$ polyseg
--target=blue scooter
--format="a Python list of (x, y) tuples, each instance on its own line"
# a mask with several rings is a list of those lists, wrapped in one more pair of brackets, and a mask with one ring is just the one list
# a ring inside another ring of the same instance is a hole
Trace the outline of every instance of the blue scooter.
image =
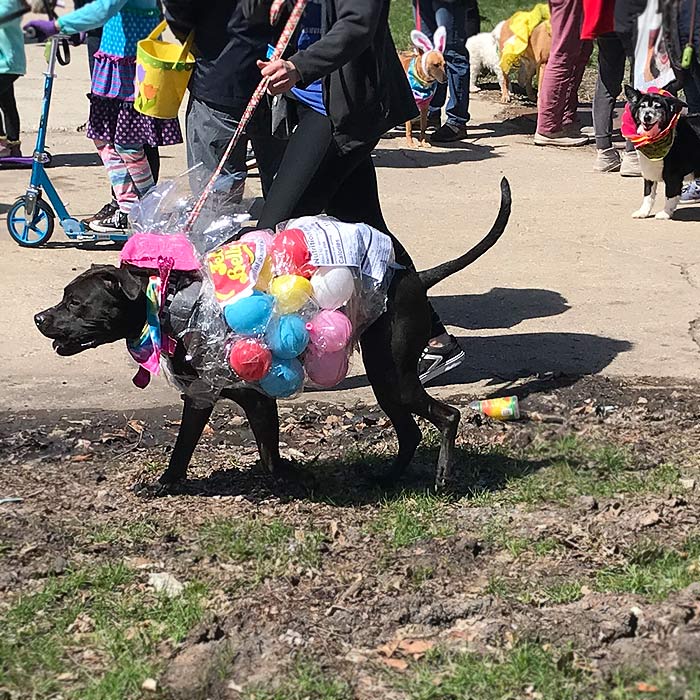
[[(70, 215), (49, 177), (45, 169), (52, 157), (46, 151), (46, 138), (50, 105), (55, 74), (56, 62), (66, 66), (70, 60), (68, 38), (62, 35), (56, 35), (49, 39), (48, 67), (45, 78), (41, 117), (33, 159), (30, 183), (25, 195), (17, 199), (7, 214), (7, 224), (10, 235), (21, 247), (39, 247), (47, 243), (53, 234), (56, 215), (67, 237), (80, 243), (100, 241), (109, 241), (122, 242), (128, 239), (128, 233), (98, 233), (87, 230), (83, 223)], [(49, 202), (41, 196), (44, 192)]]

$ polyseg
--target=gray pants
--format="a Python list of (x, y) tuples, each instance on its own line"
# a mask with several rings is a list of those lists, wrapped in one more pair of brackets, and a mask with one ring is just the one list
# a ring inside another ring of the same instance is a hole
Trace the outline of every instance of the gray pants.
[[(241, 114), (223, 107), (211, 105), (190, 96), (186, 117), (186, 134), (188, 167), (192, 168), (199, 164), (203, 165), (192, 175), (200, 190), (219, 164), (239, 122)], [(241, 197), (247, 173), (246, 162), (246, 152), (249, 138), (252, 143), (260, 174), (263, 191), (266, 195), (278, 168), (284, 151), (285, 143), (271, 135), (271, 115), (267, 104), (264, 100), (258, 108), (247, 127), (246, 133), (233, 150), (223, 168), (221, 176), (230, 178), (231, 182), (230, 191), (235, 194), (240, 190)]]
[[(617, 99), (622, 91), (622, 85), (624, 78), (626, 59), (632, 56), (632, 44), (631, 37), (612, 33), (599, 36), (597, 40), (599, 52), (598, 59), (598, 74), (593, 101), (592, 112), (596, 145), (597, 149), (607, 149), (612, 147), (612, 135), (613, 117)], [(629, 152), (634, 151), (634, 146), (627, 140), (624, 148)], [(633, 84), (633, 73), (631, 68), (630, 73), (630, 84)]]

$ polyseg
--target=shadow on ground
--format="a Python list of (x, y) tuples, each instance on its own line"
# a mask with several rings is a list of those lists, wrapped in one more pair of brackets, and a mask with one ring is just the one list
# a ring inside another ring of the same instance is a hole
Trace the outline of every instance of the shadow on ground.
[(80, 167), (101, 166), (102, 163), (97, 153), (70, 153), (66, 154), (57, 154), (52, 156), (51, 167)]
[[(300, 469), (300, 475), (296, 480), (274, 481), (264, 473), (259, 465), (252, 470), (230, 469), (214, 471), (204, 478), (191, 478), (176, 487), (173, 493), (206, 497), (243, 495), (247, 500), (255, 502), (263, 501), (272, 494), (283, 500), (303, 499), (340, 506), (357, 506), (388, 501), (407, 492), (423, 493), (434, 488), (438, 449), (431, 447), (420, 447), (410, 466), (392, 488), (380, 484), (379, 479), (390, 463), (394, 455), (353, 454), (338, 458), (312, 462)], [(487, 452), (459, 447), (455, 449), (454, 476), (448, 492), (456, 497), (499, 491), (515, 479), (523, 478), (549, 465), (552, 460), (519, 458), (506, 452)]]
[[(468, 162), (476, 162), (500, 156), (495, 147), (472, 143), (468, 141), (452, 143), (443, 148), (435, 146), (428, 148), (409, 148), (401, 141), (403, 148), (395, 149), (378, 148), (373, 152), (375, 165), (379, 167), (392, 168), (426, 168)], [(400, 138), (405, 139), (403, 133)]]
[(444, 323), (468, 330), (511, 328), (528, 319), (549, 317), (562, 314), (570, 308), (566, 299), (558, 292), (545, 289), (493, 288), (485, 294), (440, 296), (431, 296), (430, 301)]

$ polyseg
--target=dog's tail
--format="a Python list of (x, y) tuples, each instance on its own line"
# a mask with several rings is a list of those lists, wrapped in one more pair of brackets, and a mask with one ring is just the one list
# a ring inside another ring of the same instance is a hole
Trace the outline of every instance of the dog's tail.
[(508, 180), (504, 177), (500, 182), (501, 194), (501, 202), (497, 218), (487, 235), (477, 244), (462, 256), (429, 269), (418, 273), (420, 279), (425, 289), (429, 289), (447, 277), (463, 269), (474, 262), (492, 247), (499, 239), (505, 230), (511, 211), (511, 192)]

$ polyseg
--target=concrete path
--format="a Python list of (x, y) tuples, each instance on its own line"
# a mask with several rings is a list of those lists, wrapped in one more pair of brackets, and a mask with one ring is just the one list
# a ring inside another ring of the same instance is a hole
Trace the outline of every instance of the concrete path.
[[(545, 149), (532, 146), (527, 119), (502, 120), (500, 105), (480, 97), (474, 99), (470, 140), (451, 149), (405, 151), (401, 137), (382, 141), (376, 155), (383, 203), (387, 220), (423, 269), (464, 252), (489, 228), (498, 208), (498, 180), (507, 175), (513, 191), (513, 211), (508, 231), (496, 247), (470, 269), (443, 282), (433, 292), (436, 306), (468, 353), (463, 367), (445, 377), (435, 392), (475, 391), (532, 374), (554, 372), (685, 378), (698, 378), (700, 367), (700, 207), (681, 209), (678, 222), (636, 221), (629, 217), (641, 199), (641, 180), (592, 173), (593, 149)], [(72, 358), (58, 358), (33, 326), (33, 313), (58, 301), (64, 284), (92, 263), (116, 262), (115, 250), (82, 250), (68, 244), (59, 231), (48, 247), (36, 250), (19, 249), (8, 237), (3, 220), (0, 235), (0, 324), (3, 334), (0, 361), (8, 381), (0, 397), (0, 409), (98, 408), (123, 409), (177, 403), (177, 393), (162, 381), (142, 392), (131, 385), (132, 365), (121, 343)], [(73, 51), (73, 64), (60, 70), (52, 106), (50, 148), (56, 160), (49, 174), (71, 212), (87, 216), (107, 201), (108, 183), (90, 142), (75, 130), (87, 117), (88, 72), (84, 46)], [(43, 48), (28, 46), (30, 73), (17, 84), (26, 150), (31, 151), (42, 92)], [(0, 175), (0, 214), (26, 189), (29, 172), (1, 170)], [(346, 381), (349, 388), (321, 395), (349, 401), (370, 396), (364, 378), (361, 374)], [(163, 150), (163, 178), (171, 177), (185, 169), (183, 146)]]

